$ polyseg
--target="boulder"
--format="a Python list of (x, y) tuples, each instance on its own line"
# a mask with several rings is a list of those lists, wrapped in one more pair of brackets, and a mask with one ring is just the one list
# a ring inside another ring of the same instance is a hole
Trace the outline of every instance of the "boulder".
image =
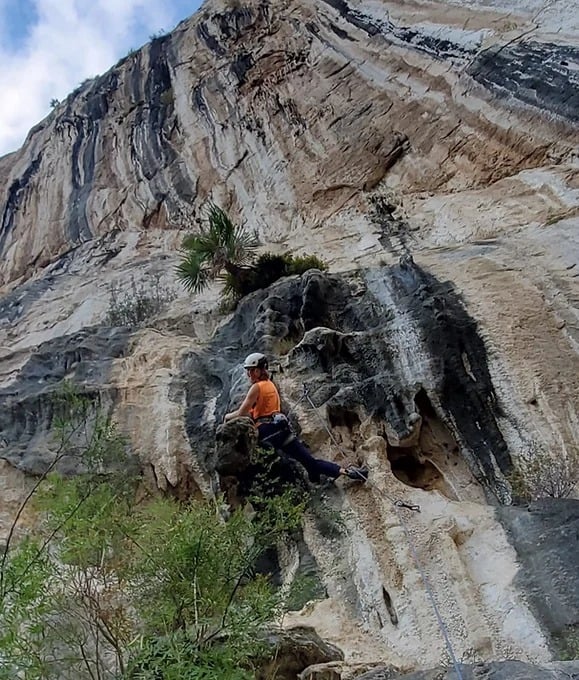
[[(265, 642), (271, 649), (270, 660), (261, 667), (256, 674), (256, 680), (267, 680), (274, 677), (278, 680), (296, 680), (299, 674), (309, 667), (329, 662), (341, 660), (345, 657), (339, 648), (322, 640), (313, 628), (305, 627), (301, 627), (283, 631), (273, 631), (267, 634)], [(323, 680), (333, 680), (331, 674)]]

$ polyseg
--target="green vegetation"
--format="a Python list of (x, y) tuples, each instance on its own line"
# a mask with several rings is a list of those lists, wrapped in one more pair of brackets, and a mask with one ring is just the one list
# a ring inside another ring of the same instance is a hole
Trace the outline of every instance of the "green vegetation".
[[(68, 390), (58, 399), (56, 431), (59, 440), (54, 462), (38, 480), (20, 508), (2, 554), (0, 576), (0, 679), (50, 680), (54, 678), (146, 680), (168, 679), (209, 680), (249, 680), (264, 651), (259, 632), (282, 612), (282, 593), (254, 569), (260, 554), (300, 526), (304, 506), (288, 488), (277, 497), (266, 496), (266, 471), (253, 487), (254, 517), (237, 510), (225, 521), (217, 504), (179, 503), (173, 499), (144, 497), (139, 474), (116, 428), (91, 401)], [(65, 456), (75, 455), (85, 472), (69, 479), (56, 474), (58, 462)], [(25, 509), (33, 507), (38, 517), (37, 529), (24, 531), (19, 525)]]
[(575, 489), (579, 481), (579, 448), (564, 450), (554, 453), (535, 447), (530, 456), (525, 459), (519, 459), (515, 461), (514, 469), (509, 479), (515, 497), (525, 501), (531, 501), (543, 498), (562, 498), (569, 497)]
[(277, 255), (270, 253), (264, 253), (255, 262), (246, 274), (240, 278), (228, 272), (225, 277), (224, 295), (237, 300), (250, 293), (267, 287), (282, 277), (294, 275), (300, 275), (311, 269), (327, 270), (327, 265), (314, 255), (302, 256), (293, 256), (289, 254)]
[(201, 291), (213, 280), (220, 277), (224, 282), (223, 297), (235, 302), (244, 296), (258, 289), (266, 288), (281, 277), (303, 273), (312, 268), (326, 270), (328, 265), (313, 255), (304, 256), (280, 255), (265, 253), (254, 261), (253, 257), (258, 244), (257, 237), (243, 227), (236, 226), (222, 209), (211, 202), (208, 213), (208, 226), (202, 227), (199, 235), (189, 236), (183, 242), (183, 257), (177, 268), (177, 275), (189, 291), (197, 293)]
[(153, 319), (166, 308), (168, 304), (176, 298), (176, 293), (172, 288), (161, 285), (160, 275), (155, 275), (151, 286), (144, 283), (137, 284), (132, 276), (129, 287), (124, 289), (120, 284), (109, 284), (109, 300), (106, 321), (109, 326), (122, 326), (137, 327), (145, 325)]
[(226, 213), (215, 204), (210, 203), (208, 209), (207, 226), (202, 226), (199, 234), (186, 237), (183, 242), (183, 258), (177, 269), (177, 275), (190, 292), (200, 292), (224, 270), (238, 280), (242, 280), (250, 270), (247, 266), (258, 244), (257, 237), (242, 226), (235, 226)]
[(562, 661), (570, 661), (579, 659), (579, 626), (569, 626), (558, 635), (554, 636), (553, 643), (555, 654), (555, 658)]

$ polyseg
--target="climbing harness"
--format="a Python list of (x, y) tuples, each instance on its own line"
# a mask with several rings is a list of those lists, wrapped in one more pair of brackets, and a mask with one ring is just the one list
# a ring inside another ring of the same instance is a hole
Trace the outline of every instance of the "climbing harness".
[[(433, 590), (427, 575), (419, 559), (414, 541), (400, 510), (404, 508), (410, 511), (420, 513), (420, 506), (399, 499), (395, 499), (368, 480), (366, 485), (375, 489), (392, 503), (395, 513), (407, 539), (414, 562), (432, 606), (451, 661), (455, 670), (457, 680), (463, 680), (463, 676), (447, 629), (435, 599)], [(303, 399), (307, 400), (328, 434), (335, 447), (347, 458), (347, 454), (339, 444), (315, 405), (309, 395), (309, 389), (304, 382), (302, 396), (294, 406), (298, 405)]]

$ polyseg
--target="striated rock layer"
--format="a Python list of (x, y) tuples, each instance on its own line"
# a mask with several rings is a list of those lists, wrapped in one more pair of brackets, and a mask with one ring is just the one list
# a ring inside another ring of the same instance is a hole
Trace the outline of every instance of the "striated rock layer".
[[(288, 580), (307, 560), (328, 597), (288, 617), (287, 625), (309, 625), (344, 651), (346, 668), (330, 678), (379, 665), (405, 671), (449, 662), (424, 575), (461, 662), (513, 659), (537, 663), (570, 654), (579, 609), (577, 579), (577, 501), (510, 509), (512, 462), (543, 453), (557, 458), (578, 451), (579, 376), (578, 261), (579, 172), (578, 168), (579, 32), (575, 3), (529, 1), (508, 7), (493, 2), (403, 3), (357, 0), (248, 1), (237, 3), (207, 2), (199, 13), (75, 91), (32, 131), (21, 150), (0, 160), (0, 533), (5, 534), (20, 500), (55, 454), (51, 445), (55, 392), (67, 380), (115, 415), (145, 470), (148, 484), (180, 496), (206, 498), (227, 487), (214, 450), (215, 426), (247, 387), (239, 360), (252, 349), (267, 351), (281, 367), (275, 378), (308, 443), (323, 457), (369, 464), (372, 483), (364, 488), (342, 482), (317, 494), (325, 515), (309, 512), (301, 545), (280, 556), (280, 578)], [(208, 198), (257, 231), (266, 251), (318, 254), (332, 271), (284, 280), (247, 298), (231, 316), (218, 311), (218, 287), (191, 298), (177, 285), (173, 274), (182, 237), (196, 226)], [(130, 288), (131, 283), (175, 289), (177, 297), (160, 316), (138, 330), (109, 326), (111, 286)], [(327, 516), (341, 516), (343, 534), (328, 531)], [(399, 498), (421, 507), (420, 514), (391, 503)], [(323, 423), (328, 423), (338, 446), (332, 445)], [(74, 471), (74, 461), (63, 460), (63, 471)]]

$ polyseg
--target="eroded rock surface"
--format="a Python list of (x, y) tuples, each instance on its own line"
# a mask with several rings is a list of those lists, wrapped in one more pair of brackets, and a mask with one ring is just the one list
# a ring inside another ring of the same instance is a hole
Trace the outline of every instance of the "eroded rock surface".
[[(487, 664), (481, 664), (476, 666), (460, 665), (461, 674), (464, 680), (475, 680), (479, 678), (487, 678), (491, 680), (564, 680), (576, 678), (579, 671), (579, 663), (573, 662), (550, 664), (543, 666), (535, 666), (515, 661), (506, 661)], [(402, 675), (394, 675), (388, 670), (383, 671), (377, 670), (358, 676), (359, 680), (449, 680), (457, 677), (455, 669), (435, 669)]]
[(548, 500), (534, 503), (528, 508), (504, 507), (497, 509), (497, 513), (516, 549), (521, 566), (517, 579), (542, 623), (552, 636), (555, 650), (565, 658), (577, 653), (573, 648), (579, 634), (579, 586), (576, 575), (576, 561), (579, 542), (579, 500), (561, 499), (556, 501)]
[[(279, 557), (279, 577), (287, 580), (309, 560), (320, 580), (319, 599), (287, 617), (287, 626), (311, 625), (346, 657), (320, 669), (321, 678), (384, 665), (402, 672), (448, 664), (439, 626), (422, 577), (426, 575), (460, 661), (515, 659), (539, 664), (534, 670), (512, 662), (464, 668), (471, 676), (563, 672), (544, 665), (554, 653), (569, 653), (554, 638), (573, 631), (577, 574), (564, 566), (579, 563), (571, 510), (564, 522), (560, 503), (530, 510), (494, 507), (510, 500), (508, 477), (513, 462), (546, 451), (555, 456), (578, 448), (576, 405), (579, 401), (579, 331), (577, 269), (579, 258), (578, 81), (579, 17), (575, 2), (462, 0), (418, 4), (364, 0), (249, 1), (233, 4), (212, 0), (191, 18), (75, 91), (32, 131), (22, 149), (0, 160), (0, 530), (3, 535), (31, 481), (24, 473), (41, 473), (54, 454), (50, 438), (55, 393), (66, 379), (114, 414), (145, 471), (147, 483), (178, 496), (208, 498), (236, 483), (236, 463), (214, 449), (216, 427), (248, 387), (239, 362), (248, 351), (263, 349), (280, 365), (275, 378), (305, 440), (320, 457), (369, 464), (372, 483), (363, 488), (343, 481), (319, 491), (321, 507), (307, 514), (302, 545)], [(331, 273), (284, 280), (247, 298), (230, 317), (219, 312), (217, 286), (193, 298), (175, 283), (174, 270), (182, 237), (194, 229), (209, 198), (258, 231), (264, 250), (316, 253), (328, 262)], [(178, 293), (162, 315), (138, 330), (107, 327), (111, 285), (130, 289), (132, 279), (152, 289), (157, 281)], [(421, 506), (421, 514), (392, 504), (394, 499)], [(540, 574), (539, 555), (557, 567)], [(556, 613), (548, 611), (551, 598), (561, 605)], [(331, 445), (325, 422), (339, 446)]]

